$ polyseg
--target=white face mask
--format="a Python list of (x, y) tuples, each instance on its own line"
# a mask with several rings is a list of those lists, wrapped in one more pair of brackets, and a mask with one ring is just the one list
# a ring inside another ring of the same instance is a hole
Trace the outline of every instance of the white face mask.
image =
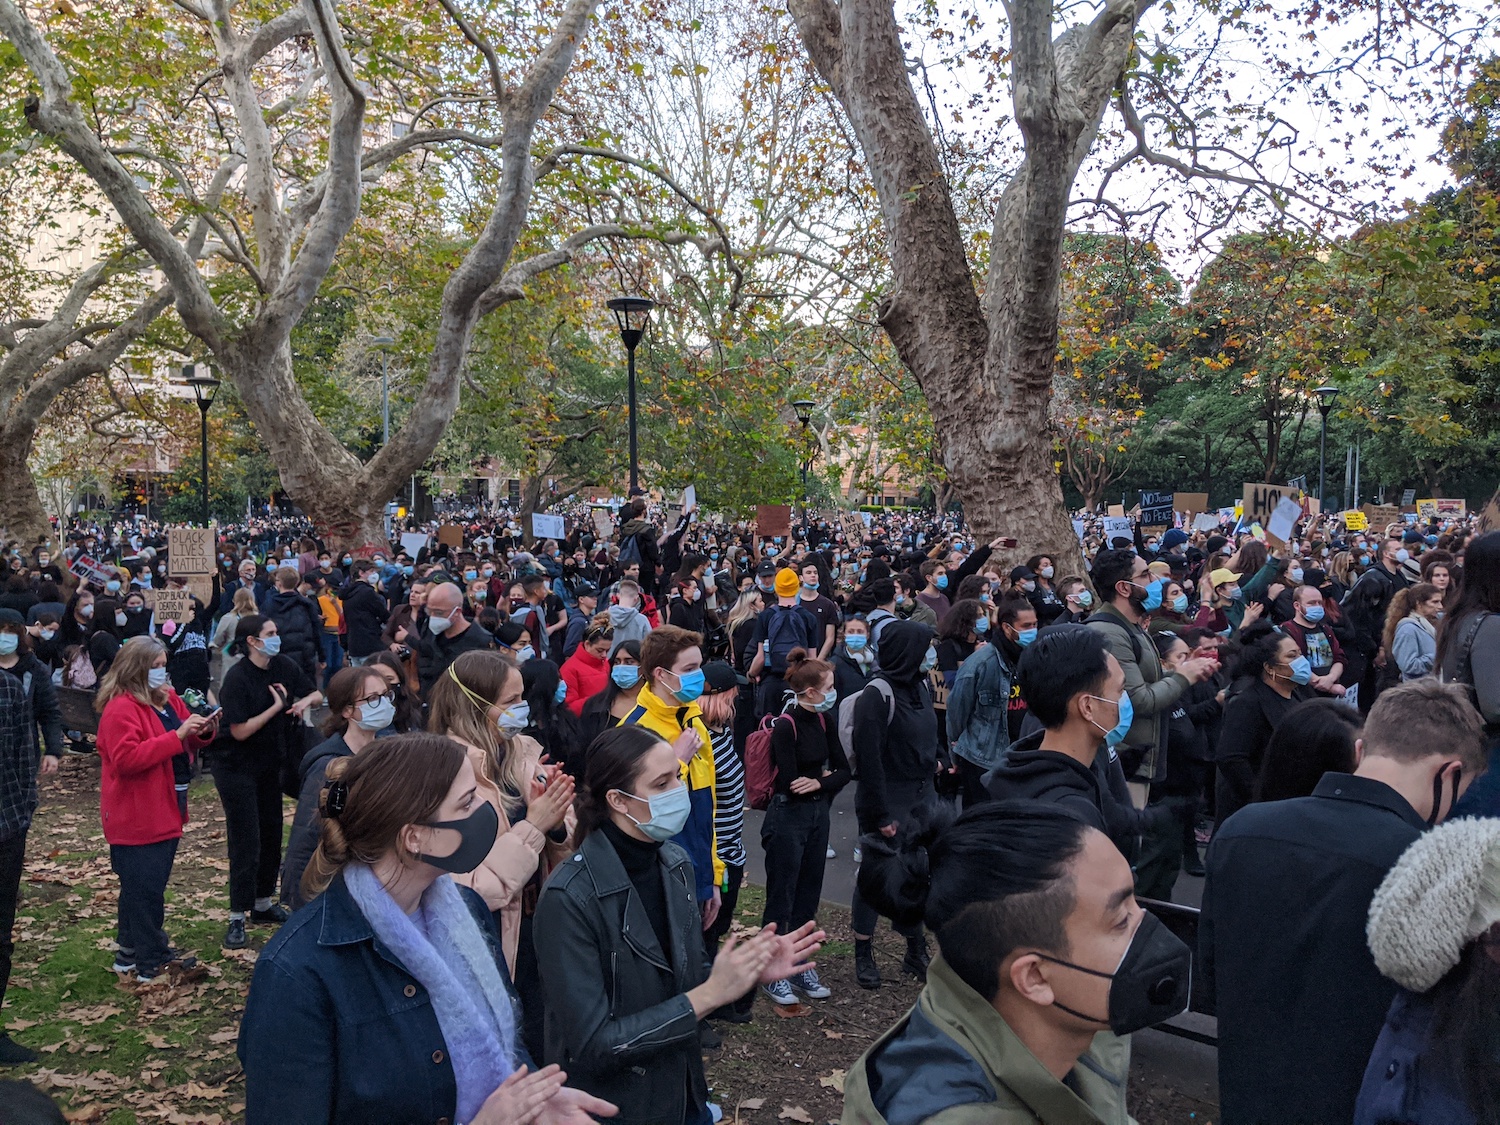
[(168, 670), (164, 668), (153, 668), (148, 671), (148, 681), (149, 687), (153, 690), (160, 690), (168, 686), (169, 680)]

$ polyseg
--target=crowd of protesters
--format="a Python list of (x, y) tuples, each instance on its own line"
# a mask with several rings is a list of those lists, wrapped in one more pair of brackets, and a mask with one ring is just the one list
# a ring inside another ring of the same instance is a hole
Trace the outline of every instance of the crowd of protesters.
[[(159, 619), (153, 594), (175, 578), (161, 525), (78, 525), (48, 544), (7, 546), (0, 606), (0, 936), (0, 998), (38, 774), (95, 739), (105, 837), (120, 890), (114, 972), (142, 981), (203, 971), (168, 939), (165, 900), (194, 774), (207, 767), (225, 815), (230, 949), (276, 926), (258, 961), (240, 1036), (249, 1121), (659, 1122), (704, 1125), (720, 1118), (701, 1065), (722, 1024), (752, 1020), (757, 996), (783, 1008), (832, 995), (815, 964), (832, 803), (851, 784), (861, 841), (851, 910), (856, 984), (883, 987), (874, 937), (882, 917), (905, 939), (897, 971), (925, 982), (921, 1000), (848, 1074), (847, 1122), (956, 1120), (1076, 1122), (1124, 1120), (1130, 1035), (1182, 1012), (1192, 976), (1217, 1015), (1223, 1122), (1493, 1121), (1500, 1076), (1500, 786), (1489, 764), (1500, 725), (1500, 535), (1451, 519), (1352, 532), (1336, 519), (1305, 520), (1287, 542), (1234, 523), (1105, 541), (1092, 519), (1065, 552), (1031, 554), (1025, 527), (980, 543), (953, 517), (902, 511), (857, 521), (811, 516), (772, 531), (637, 500), (624, 504), (607, 535), (576, 505), (566, 539), (531, 541), (512, 511), (473, 508), (355, 555), (291, 517), (220, 528), (211, 591), (184, 620)], [(766, 907), (752, 938), (730, 931), (748, 860), (746, 804), (761, 811)], [(1197, 950), (1178, 940), (1147, 907), (1171, 900), (1182, 874), (1204, 878)], [(0, 1064), (37, 1057), (0, 1035)], [(296, 801), (289, 844), (281, 846), (285, 801)]]

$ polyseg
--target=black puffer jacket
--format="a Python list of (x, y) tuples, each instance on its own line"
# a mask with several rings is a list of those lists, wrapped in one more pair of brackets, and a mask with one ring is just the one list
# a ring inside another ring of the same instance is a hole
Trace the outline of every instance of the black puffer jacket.
[(276, 590), (267, 601), (264, 612), (275, 622), (281, 641), (281, 653), (294, 660), (310, 679), (316, 680), (322, 633), (322, 614), (309, 599), (295, 591)]
[(389, 612), (386, 599), (364, 580), (355, 579), (344, 586), (339, 593), (342, 603), (346, 622), (348, 650), (351, 657), (362, 658), (370, 656), (382, 647), (381, 633)]

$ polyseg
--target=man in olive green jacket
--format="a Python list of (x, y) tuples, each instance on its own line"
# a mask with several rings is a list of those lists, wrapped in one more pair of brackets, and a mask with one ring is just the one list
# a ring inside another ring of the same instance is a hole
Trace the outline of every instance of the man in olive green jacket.
[[(909, 1014), (860, 1058), (846, 1079), (842, 1125), (1134, 1125), (1125, 1108), (1130, 1056), (1129, 1039), (1101, 1031), (1071, 1071), (1068, 1085), (1054, 1077), (1020, 1039), (993, 1006), (960, 980), (940, 955), (929, 966), (926, 986)], [(899, 1087), (899, 1093), (887, 1105), (888, 1119), (876, 1109), (870, 1083), (870, 1064), (878, 1055), (881, 1085)]]

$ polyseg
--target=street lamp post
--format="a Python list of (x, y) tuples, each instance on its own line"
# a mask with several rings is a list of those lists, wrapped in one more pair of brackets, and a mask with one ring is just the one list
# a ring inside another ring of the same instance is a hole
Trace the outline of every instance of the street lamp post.
[(207, 415), (221, 381), (213, 377), (211, 369), (207, 364), (187, 364), (182, 369), (183, 381), (192, 389), (200, 414), (201, 462), (200, 467), (201, 477), (200, 482), (203, 527), (207, 527), (211, 524), (209, 490)]
[(792, 405), (803, 432), (804, 448), (807, 452), (801, 463), (801, 484), (804, 512), (805, 517), (808, 500), (807, 478), (813, 458), (813, 450), (808, 439), (812, 411), (815, 405), (811, 400), (800, 399), (793, 402)]
[(1326, 508), (1326, 447), (1328, 415), (1333, 405), (1333, 401), (1339, 392), (1339, 388), (1325, 384), (1315, 390), (1318, 400), (1318, 406), (1321, 416), (1319, 492), (1320, 511)]
[(650, 297), (626, 296), (608, 300), (607, 307), (614, 313), (622, 341), (626, 345), (628, 356), (628, 397), (629, 495), (633, 497), (640, 494), (639, 479), (637, 426), (637, 402), (635, 352), (642, 338), (655, 302)]

